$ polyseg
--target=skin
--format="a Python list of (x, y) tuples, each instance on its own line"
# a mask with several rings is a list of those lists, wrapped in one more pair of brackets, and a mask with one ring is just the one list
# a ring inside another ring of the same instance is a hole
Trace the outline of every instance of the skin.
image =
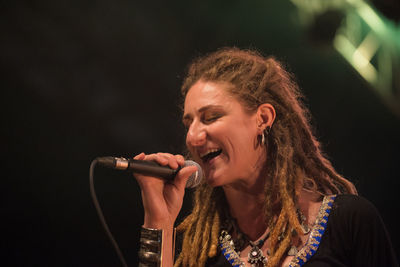
[[(205, 174), (206, 182), (212, 186), (222, 186), (228, 203), (231, 216), (237, 219), (239, 228), (252, 240), (256, 240), (262, 237), (268, 230), (263, 215), (264, 191), (266, 158), (266, 147), (260, 143), (259, 137), (267, 127), (271, 127), (275, 119), (275, 111), (272, 105), (267, 103), (260, 105), (255, 112), (248, 112), (239, 101), (228, 93), (227, 88), (231, 85), (224, 83), (208, 82), (200, 80), (189, 89), (185, 101), (183, 122), (187, 129), (186, 144), (193, 157), (201, 166)], [(183, 168), (178, 174), (173, 182), (167, 183), (157, 178), (140, 175), (135, 175), (141, 188), (144, 208), (145, 212), (144, 227), (160, 229), (164, 229), (163, 256), (163, 266), (173, 266), (172, 237), (174, 223), (181, 208), (187, 179), (197, 168), (192, 166)], [(161, 153), (147, 155), (143, 153), (136, 156), (135, 159), (144, 160), (151, 160), (175, 169), (184, 164), (184, 158), (180, 155)], [(310, 204), (316, 201), (306, 192), (299, 202), (301, 209), (306, 216), (311, 219), (315, 218), (319, 208)], [(208, 160), (204, 157), (209, 151), (222, 151), (218, 156)], [(266, 241), (262, 249), (266, 250), (268, 245)], [(285, 259), (285, 264), (290, 259)], [(247, 253), (243, 254), (247, 257)]]
[[(265, 152), (265, 148), (259, 146), (258, 137), (264, 128), (259, 121), (258, 114), (246, 112), (240, 103), (233, 97), (228, 94), (224, 88), (228, 85), (201, 81), (193, 85), (186, 96), (183, 122), (187, 129), (186, 144), (193, 157), (202, 167), (206, 175), (207, 182), (212, 186), (224, 186), (229, 185), (243, 190), (248, 190), (257, 185), (263, 164), (266, 160)], [(222, 153), (218, 156), (208, 161), (203, 160), (201, 156), (213, 149), (221, 149)]]

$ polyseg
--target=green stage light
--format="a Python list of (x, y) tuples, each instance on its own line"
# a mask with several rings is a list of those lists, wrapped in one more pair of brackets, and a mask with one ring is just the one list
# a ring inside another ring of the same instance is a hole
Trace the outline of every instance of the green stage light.
[(324, 15), (328, 11), (335, 11), (344, 13), (342, 21), (332, 41), (333, 46), (373, 89), (383, 100), (386, 105), (396, 114), (400, 117), (400, 27), (390, 20), (383, 16), (372, 7), (367, 2), (360, 0), (291, 0), (299, 9), (299, 17), (305, 26), (310, 26), (316, 17)]

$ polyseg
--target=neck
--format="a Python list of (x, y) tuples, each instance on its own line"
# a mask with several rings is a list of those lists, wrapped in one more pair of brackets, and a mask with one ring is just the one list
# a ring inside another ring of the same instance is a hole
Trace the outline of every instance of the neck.
[(261, 184), (255, 184), (251, 187), (240, 185), (231, 185), (223, 187), (226, 198), (229, 205), (229, 211), (232, 217), (236, 219), (238, 226), (243, 233), (247, 235), (250, 240), (256, 240), (265, 232), (267, 225), (264, 213), (264, 204), (265, 200), (263, 179)]
[(256, 240), (266, 231), (267, 227), (266, 219), (264, 213), (265, 195), (264, 188), (267, 177), (267, 173), (265, 164), (266, 160), (266, 152), (264, 147), (258, 147), (258, 153), (259, 153), (252, 172), (242, 179), (238, 179), (236, 183), (224, 185), (223, 188), (229, 207), (229, 211), (231, 216), (236, 219), (239, 229), (251, 240)]

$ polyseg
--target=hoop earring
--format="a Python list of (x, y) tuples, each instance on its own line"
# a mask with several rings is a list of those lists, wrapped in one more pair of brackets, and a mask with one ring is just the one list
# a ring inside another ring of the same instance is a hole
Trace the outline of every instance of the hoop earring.
[(265, 133), (264, 131), (261, 135), (261, 144), (264, 145), (265, 145)]
[(263, 145), (267, 145), (268, 143), (268, 139), (271, 127), (269, 126), (267, 126), (264, 130), (261, 136), (261, 144)]

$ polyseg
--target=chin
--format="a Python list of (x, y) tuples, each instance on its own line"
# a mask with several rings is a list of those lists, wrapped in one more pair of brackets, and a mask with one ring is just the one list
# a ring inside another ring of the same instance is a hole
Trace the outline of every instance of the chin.
[(214, 175), (207, 175), (206, 181), (208, 185), (212, 187), (216, 187), (225, 185), (223, 177), (221, 177)]
[(211, 187), (217, 187), (223, 185), (217, 182), (219, 181), (214, 180), (207, 180), (207, 184)]
[(213, 187), (215, 186), (213, 185), (215, 185), (217, 181), (216, 182), (215, 178), (208, 174), (205, 175), (205, 180), (207, 184)]

